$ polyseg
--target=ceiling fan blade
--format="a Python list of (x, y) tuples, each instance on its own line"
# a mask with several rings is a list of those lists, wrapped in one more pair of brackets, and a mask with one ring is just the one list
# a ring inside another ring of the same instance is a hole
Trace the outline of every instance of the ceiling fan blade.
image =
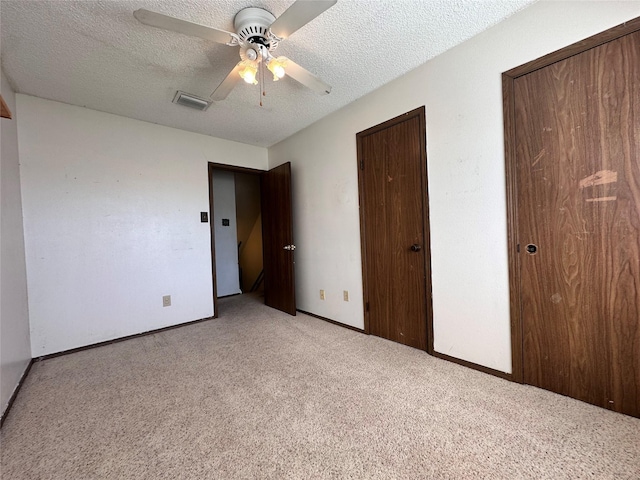
[(278, 18), (274, 21), (270, 28), (271, 32), (278, 37), (282, 39), (286, 39), (297, 30), (318, 16), (337, 2), (337, 0), (297, 0)]
[(285, 57), (286, 59), (285, 73), (292, 78), (308, 88), (320, 94), (330, 94), (332, 87), (319, 78), (314, 75), (307, 70), (291, 60)]
[(201, 38), (213, 41), (218, 43), (236, 45), (238, 37), (233, 33), (194, 23), (144, 9), (139, 9), (134, 12), (134, 17), (140, 22), (146, 25), (168, 30), (187, 35)]
[(214, 91), (211, 95), (210, 98), (215, 101), (224, 100), (235, 86), (241, 78), (239, 72), (242, 66), (242, 62), (239, 62), (231, 71), (227, 76)]

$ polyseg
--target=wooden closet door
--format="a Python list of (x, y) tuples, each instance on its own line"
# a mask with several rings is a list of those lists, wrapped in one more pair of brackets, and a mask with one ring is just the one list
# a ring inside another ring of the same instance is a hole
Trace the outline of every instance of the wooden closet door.
[(517, 78), (514, 82), (517, 174), (518, 243), (520, 249), (524, 382), (634, 416), (640, 415), (640, 32), (635, 32)]
[(423, 350), (427, 350), (427, 309), (430, 286), (427, 271), (429, 256), (429, 243), (426, 233), (426, 161), (424, 109), (419, 109), (357, 134), (363, 263), (363, 274), (365, 290), (365, 329), (372, 334)]

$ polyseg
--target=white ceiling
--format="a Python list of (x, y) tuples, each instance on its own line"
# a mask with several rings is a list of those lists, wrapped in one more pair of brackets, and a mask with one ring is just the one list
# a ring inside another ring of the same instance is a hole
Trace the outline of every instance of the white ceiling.
[(240, 82), (226, 100), (215, 103), (204, 113), (171, 103), (176, 91), (180, 90), (207, 98), (238, 61), (238, 49), (142, 25), (133, 18), (133, 10), (143, 8), (233, 32), (233, 17), (240, 9), (250, 6), (264, 7), (278, 17), (294, 0), (100, 0), (68, 1), (0, 0), (2, 69), (17, 92), (235, 141), (265, 147), (272, 145), (513, 14), (534, 0), (342, 0), (280, 44), (275, 54), (287, 56), (333, 86), (332, 94), (319, 96), (287, 77), (276, 83), (267, 78), (264, 107), (259, 107), (259, 87)]

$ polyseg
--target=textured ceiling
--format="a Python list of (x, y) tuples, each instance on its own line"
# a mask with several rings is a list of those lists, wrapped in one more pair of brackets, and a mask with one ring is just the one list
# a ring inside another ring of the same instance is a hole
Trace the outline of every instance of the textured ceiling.
[(259, 87), (240, 82), (226, 100), (215, 103), (204, 113), (171, 103), (177, 89), (207, 98), (239, 59), (238, 49), (139, 24), (133, 17), (133, 10), (143, 8), (233, 32), (233, 17), (240, 9), (250, 6), (263, 7), (279, 17), (294, 0), (134, 0), (68, 1), (0, 0), (2, 69), (17, 92), (258, 146), (270, 146), (489, 27), (529, 4), (533, 0), (342, 0), (280, 44), (275, 54), (287, 56), (333, 86), (332, 94), (319, 96), (287, 77), (277, 83), (267, 79), (264, 107), (259, 107)]

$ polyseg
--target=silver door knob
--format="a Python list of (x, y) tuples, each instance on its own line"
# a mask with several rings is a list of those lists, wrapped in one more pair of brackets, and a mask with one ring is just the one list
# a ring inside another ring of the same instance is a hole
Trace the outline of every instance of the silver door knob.
[(296, 246), (292, 244), (290, 245), (286, 245), (282, 248), (285, 250), (287, 250), (292, 251), (296, 249)]

